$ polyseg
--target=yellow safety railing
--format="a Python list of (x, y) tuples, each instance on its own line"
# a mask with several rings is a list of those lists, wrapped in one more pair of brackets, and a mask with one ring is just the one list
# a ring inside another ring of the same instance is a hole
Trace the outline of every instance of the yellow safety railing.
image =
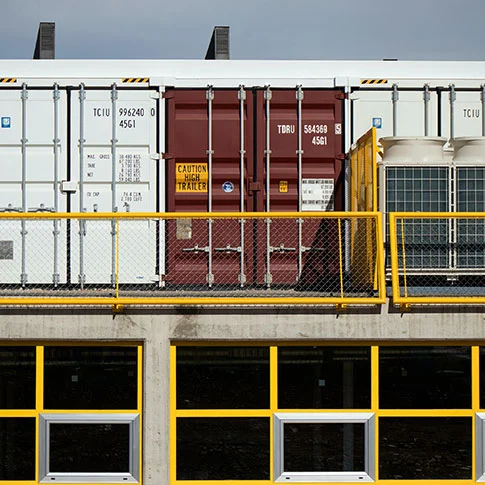
[[(194, 213), (0, 213), (0, 305), (109, 305), (118, 311), (125, 305), (338, 305), (374, 305), (385, 303), (385, 282), (382, 234), (382, 215), (376, 212)], [(350, 252), (349, 235), (354, 228), (361, 236), (354, 240)]]
[(485, 212), (463, 213), (427, 212), (418, 213), (400, 212), (389, 214), (390, 247), (393, 303), (405, 306), (413, 304), (485, 304)]

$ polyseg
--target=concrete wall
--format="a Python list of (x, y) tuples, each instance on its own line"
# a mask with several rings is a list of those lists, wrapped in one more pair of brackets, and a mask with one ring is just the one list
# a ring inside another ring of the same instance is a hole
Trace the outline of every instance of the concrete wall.
[(304, 341), (327, 340), (343, 341), (347, 340), (384, 341), (436, 340), (485, 341), (484, 313), (481, 308), (454, 307), (450, 308), (433, 307), (402, 313), (391, 308), (351, 310), (337, 314), (334, 308), (320, 308), (294, 309), (282, 307), (253, 309), (244, 308), (212, 309), (188, 308), (153, 309), (126, 309), (124, 313), (114, 315), (110, 309), (41, 309), (37, 308), (2, 309), (0, 316), (0, 340), (27, 340), (36, 342), (66, 340), (87, 340), (91, 341), (114, 340), (142, 341), (145, 347), (144, 358), (144, 484), (149, 485), (167, 485), (169, 480), (169, 342), (193, 340), (210, 341), (253, 340), (273, 342), (279, 340)]

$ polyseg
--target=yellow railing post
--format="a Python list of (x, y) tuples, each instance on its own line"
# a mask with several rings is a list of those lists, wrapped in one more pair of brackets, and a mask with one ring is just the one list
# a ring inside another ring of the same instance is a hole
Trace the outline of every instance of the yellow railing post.
[(385, 301), (386, 297), (385, 264), (386, 264), (385, 257), (385, 252), (383, 236), (383, 218), (382, 213), (378, 213), (376, 221), (376, 263), (377, 285), (379, 297), (381, 300)]
[(397, 246), (396, 221), (396, 213), (389, 213), (389, 229), (390, 245), (389, 247), (391, 259), (391, 266), (392, 288), (393, 299), (395, 303), (399, 303), (401, 297), (400, 293), (399, 278), (399, 270)]
[[(115, 266), (116, 270), (115, 279), (115, 296), (116, 300), (119, 300), (119, 231), (120, 221), (118, 218), (116, 221), (116, 245)], [(123, 311), (123, 304), (115, 303), (112, 308), (114, 312), (118, 313)]]
[(338, 225), (339, 247), (339, 256), (340, 278), (340, 283), (341, 297), (343, 300), (344, 296), (344, 284), (343, 263), (342, 236), (341, 225), (341, 220), (339, 217), (338, 221)]
[(406, 299), (408, 297), (407, 284), (406, 263), (405, 237), (405, 229), (404, 220), (402, 217), (401, 222), (401, 235), (402, 249), (403, 273), (404, 295)]
[(119, 298), (119, 222), (120, 224), (119, 218), (116, 222), (116, 298)]

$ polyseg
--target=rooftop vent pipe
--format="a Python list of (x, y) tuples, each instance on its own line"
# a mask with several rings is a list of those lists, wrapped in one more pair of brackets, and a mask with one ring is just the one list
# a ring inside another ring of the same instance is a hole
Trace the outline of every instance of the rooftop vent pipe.
[(212, 35), (207, 51), (205, 58), (206, 60), (223, 59), (228, 60), (230, 59), (229, 44), (229, 26), (215, 26)]
[(55, 23), (51, 22), (41, 22), (39, 25), (37, 39), (33, 56), (33, 59), (55, 59)]

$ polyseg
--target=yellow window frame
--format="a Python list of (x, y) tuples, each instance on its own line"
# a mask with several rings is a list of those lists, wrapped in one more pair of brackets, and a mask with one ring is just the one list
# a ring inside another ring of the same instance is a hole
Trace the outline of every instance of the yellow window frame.
[[(268, 485), (274, 482), (274, 426), (273, 417), (276, 412), (315, 413), (356, 412), (371, 412), (375, 414), (375, 483), (379, 485), (394, 485), (407, 484), (410, 480), (379, 480), (379, 417), (470, 417), (472, 421), (472, 479), (466, 480), (412, 480), (413, 485), (440, 485), (453, 483), (453, 485), (469, 485), (476, 482), (476, 433), (475, 429), (476, 413), (485, 411), (480, 409), (480, 347), (485, 346), (485, 342), (454, 341), (450, 342), (378, 342), (322, 342), (317, 341), (299, 342), (285, 342), (271, 343), (258, 341), (252, 342), (179, 342), (173, 341), (170, 348), (170, 485), (207, 485), (214, 482), (210, 480), (176, 480), (176, 422), (179, 417), (265, 417), (270, 418), (270, 480), (224, 480), (225, 485)], [(268, 409), (248, 410), (234, 409), (212, 410), (208, 409), (178, 410), (176, 406), (176, 349), (180, 346), (234, 347), (241, 346), (265, 346), (270, 348), (270, 405)], [(314, 346), (327, 347), (346, 346), (371, 347), (371, 409), (280, 409), (277, 404), (278, 390), (278, 348), (286, 346)], [(436, 410), (404, 409), (379, 409), (379, 347), (400, 346), (406, 347), (429, 346), (468, 346), (471, 350), (471, 409), (442, 409)], [(340, 485), (345, 482), (325, 482), (325, 485)], [(298, 485), (308, 485), (308, 483), (298, 483)]]
[[(5, 347), (35, 347), (36, 351), (35, 382), (36, 382), (35, 399), (35, 409), (0, 409), (0, 418), (5, 417), (30, 417), (35, 418), (35, 480), (31, 481), (23, 481), (0, 480), (1, 485), (36, 485), (39, 483), (39, 471), (40, 453), (41, 445), (39, 435), (39, 423), (40, 415), (46, 412), (60, 414), (76, 414), (89, 412), (89, 414), (116, 414), (139, 413), (140, 425), (139, 447), (140, 453), (139, 459), (140, 467), (140, 485), (142, 484), (143, 471), (142, 450), (142, 416), (143, 394), (143, 345), (138, 342), (127, 342), (119, 343), (111, 342), (67, 341), (59, 342), (53, 341), (49, 342), (45, 342), (41, 345), (35, 342), (29, 342), (17, 341), (15, 342), (2, 342), (1, 345)], [(72, 346), (97, 347), (101, 346), (122, 347), (137, 347), (137, 408), (128, 410), (114, 410), (108, 409), (102, 410), (68, 409), (70, 410), (54, 409), (44, 409), (44, 348), (49, 346)], [(68, 485), (61, 482), (56, 481), (56, 485)], [(91, 481), (89, 485), (99, 485)]]

